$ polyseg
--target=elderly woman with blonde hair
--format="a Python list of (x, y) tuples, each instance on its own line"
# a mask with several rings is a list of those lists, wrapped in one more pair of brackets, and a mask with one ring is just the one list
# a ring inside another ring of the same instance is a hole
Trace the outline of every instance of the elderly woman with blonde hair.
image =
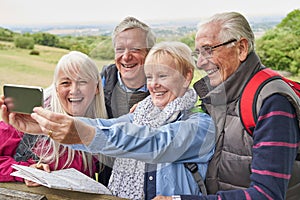
[[(53, 82), (50, 91), (50, 98), (45, 109), (55, 112), (71, 116), (81, 116), (93, 118), (107, 118), (104, 101), (103, 91), (100, 79), (99, 71), (97, 66), (93, 60), (85, 54), (77, 51), (73, 51), (61, 57), (56, 67), (53, 78)], [(68, 147), (64, 146), (48, 137), (43, 136), (37, 137), (18, 131), (11, 126), (1, 122), (0, 133), (0, 140), (7, 141), (0, 146), (0, 151), (4, 153), (0, 157), (0, 181), (23, 181), (18, 178), (9, 175), (13, 170), (10, 166), (13, 164), (18, 164), (40, 168), (48, 171), (72, 167), (92, 177), (97, 172), (96, 165), (98, 162), (98, 156), (87, 152), (74, 150)], [(36, 184), (29, 181), (24, 181), (30, 186), (35, 186)]]

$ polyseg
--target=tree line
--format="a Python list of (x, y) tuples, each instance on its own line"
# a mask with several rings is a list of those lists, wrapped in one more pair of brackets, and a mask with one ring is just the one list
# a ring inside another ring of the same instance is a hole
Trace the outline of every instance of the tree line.
[(293, 74), (299, 74), (300, 62), (300, 10), (298, 9), (291, 12), (274, 28), (269, 30), (260, 38), (256, 42), (256, 50), (262, 61), (265, 65), (274, 69), (277, 70), (289, 71)]
[[(282, 21), (273, 28), (265, 32), (263, 36), (256, 40), (256, 51), (265, 65), (273, 69), (287, 71), (295, 75), (299, 74), (300, 62), (300, 10), (296, 9), (288, 14)], [(110, 60), (114, 58), (114, 53), (110, 36), (59, 36), (48, 33), (39, 32), (37, 33), (26, 33), (22, 34), (13, 32), (7, 29), (0, 28), (0, 40), (14, 42), (16, 47), (34, 50), (34, 45), (36, 44), (61, 48), (69, 50), (77, 50), (83, 52), (96, 59)], [(193, 49), (194, 49), (194, 42), (195, 32), (175, 39), (185, 43)], [(165, 40), (162, 38), (158, 38), (159, 41)]]

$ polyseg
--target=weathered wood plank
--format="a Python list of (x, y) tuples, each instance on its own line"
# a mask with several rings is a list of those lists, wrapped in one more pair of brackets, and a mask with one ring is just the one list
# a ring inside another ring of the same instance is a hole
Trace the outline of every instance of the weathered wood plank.
[(21, 191), (10, 189), (4, 188), (0, 188), (0, 199), (2, 200), (6, 199), (4, 200), (47, 200), (47, 198), (43, 195), (31, 193)]

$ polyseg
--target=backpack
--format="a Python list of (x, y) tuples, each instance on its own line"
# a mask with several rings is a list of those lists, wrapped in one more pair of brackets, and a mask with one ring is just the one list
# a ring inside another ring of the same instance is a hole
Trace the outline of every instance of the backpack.
[[(263, 87), (270, 82), (276, 80), (281, 80), (285, 82), (292, 90), (288, 91), (289, 88), (284, 88), (284, 92), (279, 91), (280, 95), (282, 93), (286, 94), (288, 99), (295, 107), (300, 127), (300, 83), (289, 79), (280, 75), (280, 74), (268, 68), (263, 68), (254, 75), (248, 82), (244, 88), (240, 99), (239, 110), (241, 121), (245, 129), (252, 137), (253, 131), (256, 125), (257, 117), (258, 114), (257, 109), (257, 102), (258, 96)], [(296, 160), (300, 160), (300, 147), (298, 153)], [(276, 91), (271, 91), (270, 94), (277, 93)], [(290, 94), (292, 94), (294, 93), (293, 97), (290, 97)]]
[(207, 195), (207, 192), (206, 187), (204, 183), (204, 181), (201, 175), (198, 171), (198, 167), (197, 163), (184, 163), (185, 168), (187, 168), (192, 174), (194, 179), (197, 183), (200, 191), (202, 194), (203, 195)]

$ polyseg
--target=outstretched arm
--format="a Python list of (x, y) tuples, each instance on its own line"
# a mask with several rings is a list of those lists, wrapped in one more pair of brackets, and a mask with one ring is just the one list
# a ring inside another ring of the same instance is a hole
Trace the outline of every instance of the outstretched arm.
[[(52, 138), (59, 142), (67, 144), (84, 144), (88, 145), (93, 137), (93, 128), (87, 126), (83, 123), (77, 122), (75, 128), (75, 119), (71, 117), (64, 114), (55, 113), (44, 109), (39, 107), (34, 108), (34, 112), (30, 115), (26, 114), (10, 113), (4, 103), (4, 96), (0, 97), (1, 116), (4, 122), (11, 125), (20, 131), (32, 134), (42, 134), (47, 135)], [(79, 136), (77, 131), (82, 129), (87, 130), (90, 128), (89, 134)], [(92, 136), (88, 138), (87, 136)]]
[(93, 152), (94, 153), (101, 153), (110, 156), (122, 157), (127, 158), (132, 158), (153, 163), (183, 162), (207, 162), (213, 152), (215, 137), (215, 132), (214, 125), (210, 117), (202, 113), (196, 113), (191, 115), (186, 119), (177, 121), (157, 128), (153, 128), (139, 125), (126, 121), (125, 117), (130, 118), (132, 114), (127, 115), (114, 121), (109, 120), (80, 118), (79, 119), (90, 125), (95, 129), (96, 133), (92, 141), (89, 146), (77, 145), (71, 146), (76, 149)]
[(58, 113), (53, 112), (39, 107), (36, 107), (33, 114), (31, 114), (32, 118), (37, 122), (41, 130), (44, 134), (61, 143), (66, 144), (82, 144), (89, 145), (93, 138), (95, 134), (94, 128), (79, 120), (73, 117), (64, 114)]

